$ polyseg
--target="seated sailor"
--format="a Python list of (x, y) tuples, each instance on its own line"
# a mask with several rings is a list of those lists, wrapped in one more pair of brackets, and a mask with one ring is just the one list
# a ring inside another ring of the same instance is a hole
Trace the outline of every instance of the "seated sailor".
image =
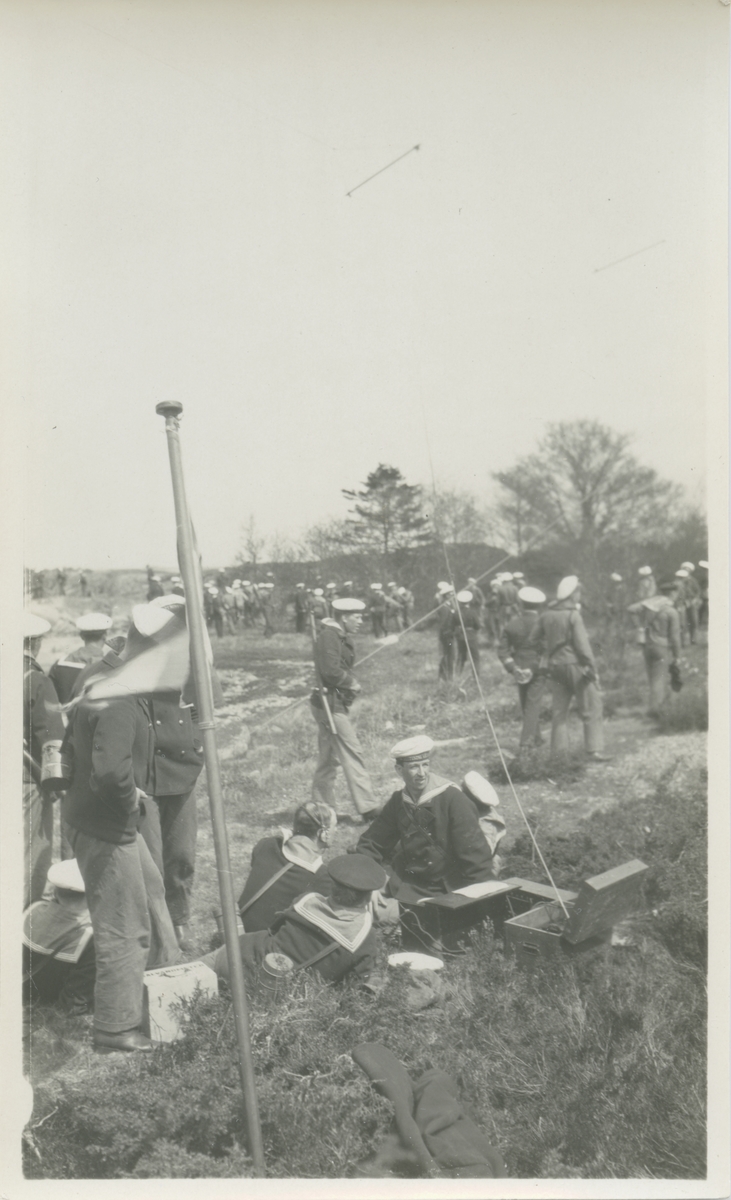
[[(252, 974), (272, 954), (287, 956), (295, 971), (312, 966), (326, 982), (338, 982), (351, 972), (365, 983), (374, 970), (377, 950), (370, 904), (373, 891), (384, 887), (386, 880), (386, 872), (370, 858), (359, 854), (337, 856), (326, 868), (331, 881), (329, 898), (315, 890), (303, 894), (284, 912), (277, 915), (270, 929), (239, 935), (239, 947), (245, 970)], [(202, 959), (222, 978), (229, 979), (229, 967), (227, 949), (223, 947)]]
[(27, 908), (23, 918), (23, 998), (25, 1003), (56, 1002), (69, 1014), (78, 1015), (92, 1010), (96, 969), (92, 927), (82, 877), (75, 859), (66, 859), (51, 866), (47, 876), (49, 888), (41, 899)]
[(479, 823), (475, 804), (454, 784), (430, 771), (430, 758), (434, 744), (429, 737), (422, 735), (399, 742), (391, 751), (404, 786), (395, 791), (357, 843), (357, 853), (369, 857), (388, 868), (388, 893), (402, 903), (416, 903), (422, 897), (448, 892), (468, 885), (493, 879), (492, 855)]
[(337, 815), (332, 807), (320, 802), (311, 801), (299, 806), (295, 811), (292, 831), (283, 830), (258, 842), (252, 851), (250, 872), (238, 901), (238, 905), (245, 931), (252, 932), (269, 929), (277, 914), (285, 910), (305, 891), (329, 892), (330, 877), (323, 864), (322, 853), (331, 843), (337, 824)]

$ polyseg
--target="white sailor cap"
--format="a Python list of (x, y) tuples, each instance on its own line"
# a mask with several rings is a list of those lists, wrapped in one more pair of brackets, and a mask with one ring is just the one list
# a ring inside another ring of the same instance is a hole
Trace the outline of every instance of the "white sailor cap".
[(177, 593), (172, 593), (155, 598), (149, 602), (151, 606), (166, 609), (185, 607), (186, 603), (185, 597)]
[(541, 604), (545, 602), (546, 598), (545, 594), (539, 589), (530, 586), (526, 586), (519, 589), (518, 596), (519, 600), (526, 604)]
[(384, 586), (380, 583), (372, 583), (370, 586), (372, 590), (382, 590)]
[(434, 743), (431, 738), (422, 734), (398, 741), (392, 748), (390, 752), (397, 762), (416, 759), (428, 758), (434, 748)]
[(521, 571), (516, 571), (514, 572), (513, 573), (513, 579), (523, 579), (525, 574)]
[(112, 626), (112, 618), (106, 614), (98, 612), (88, 612), (78, 617), (75, 622), (77, 629), (81, 632), (105, 632)]
[(76, 858), (71, 858), (54, 863), (49, 870), (47, 876), (48, 883), (55, 887), (80, 893), (85, 893), (85, 886)]
[(353, 586), (353, 582), (352, 580), (348, 580), (347, 582), (346, 580), (343, 586), (346, 587), (351, 587)]
[(235, 578), (237, 579), (234, 579), (232, 584), (233, 588), (240, 587), (242, 582), (241, 579)]
[(453, 590), (452, 586), (449, 582), (445, 581), (439, 581), (437, 584), (437, 591), (444, 593), (449, 592)]
[(321, 596), (324, 594), (323, 589), (318, 587), (313, 590), (313, 595), (317, 596)]
[(562, 579), (559, 584), (557, 590), (557, 599), (560, 601), (569, 598), (576, 590), (579, 585), (579, 578), (573, 574)]
[(139, 634), (145, 637), (151, 637), (160, 632), (175, 616), (170, 609), (151, 603), (133, 606), (131, 616), (132, 624)]
[(481, 805), (487, 807), (495, 807), (500, 805), (500, 799), (492, 785), (483, 775), (473, 770), (466, 773), (461, 785), (462, 790)]
[(337, 586), (335, 582), (331, 582), (326, 585), (326, 589), (329, 590), (336, 590)]
[(680, 567), (690, 572), (694, 571), (695, 568), (693, 562), (683, 562)]
[(514, 575), (510, 572), (503, 572), (499, 577), (502, 581), (506, 582), (508, 581), (512, 581)]
[(703, 569), (708, 570), (709, 568), (709, 564), (707, 560), (699, 560), (698, 566), (702, 568)]
[(638, 568), (638, 574), (644, 576), (648, 576), (652, 574), (652, 568), (646, 565)]
[(51, 628), (50, 624), (47, 620), (28, 611), (24, 612), (23, 627), (23, 637), (27, 639), (39, 637), (49, 632)]
[(402, 586), (398, 588), (398, 590), (399, 594), (404, 595), (406, 594), (406, 588)]
[(296, 585), (296, 588), (304, 588), (305, 586), (306, 585), (302, 582), (298, 582)]
[(472, 602), (473, 598), (473, 593), (470, 591), (465, 589), (457, 593), (456, 598), (459, 603), (464, 604), (468, 604)]
[(610, 576), (611, 580), (615, 582), (622, 582), (622, 577), (619, 573), (613, 572)]
[(675, 574), (676, 577), (684, 578), (688, 578), (688, 571), (681, 568), (676, 571)]
[(387, 585), (388, 587), (392, 588), (397, 586), (396, 581), (389, 581)]
[(247, 579), (241, 581), (243, 587), (244, 586), (251, 586), (251, 581)]
[(366, 607), (363, 601), (351, 597), (343, 597), (332, 600), (332, 607), (334, 611), (346, 613), (362, 612)]

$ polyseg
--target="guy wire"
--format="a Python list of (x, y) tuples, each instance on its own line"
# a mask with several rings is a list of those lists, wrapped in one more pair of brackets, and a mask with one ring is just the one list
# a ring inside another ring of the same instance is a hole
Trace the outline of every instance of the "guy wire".
[(527, 829), (547, 877), (556, 894), (557, 899), (567, 919), (569, 914), (545, 860), (519, 798), (511, 777), (486, 701), (469, 643), (460, 604), (456, 599), (456, 594), (453, 575), (446, 544), (437, 527), (436, 516), (436, 485), (426, 415), (422, 400), (421, 407), (435, 503), (434, 524), (435, 532), (443, 548), (447, 572), (452, 586), (455, 604), (465, 646), (484, 712), (509, 786), (518, 809)]

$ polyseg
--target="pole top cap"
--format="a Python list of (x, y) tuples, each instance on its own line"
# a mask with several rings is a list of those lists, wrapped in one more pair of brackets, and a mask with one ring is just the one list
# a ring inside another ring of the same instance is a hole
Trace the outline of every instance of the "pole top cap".
[(156, 413), (165, 417), (177, 417), (182, 413), (183, 407), (181, 402), (177, 400), (167, 400), (159, 402), (156, 406)]

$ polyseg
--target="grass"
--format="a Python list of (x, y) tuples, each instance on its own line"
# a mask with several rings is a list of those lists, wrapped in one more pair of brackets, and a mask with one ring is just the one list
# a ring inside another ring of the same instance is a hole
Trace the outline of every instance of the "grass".
[[(549, 768), (545, 748), (515, 781), (558, 884), (575, 888), (581, 879), (638, 856), (648, 863), (647, 914), (632, 922), (633, 944), (602, 949), (527, 975), (517, 969), (487, 928), (478, 936), (473, 955), (448, 965), (444, 1003), (414, 1016), (404, 1005), (404, 980), (394, 971), (378, 1000), (350, 986), (327, 988), (316, 979), (298, 977), (273, 1011), (252, 998), (251, 1026), (268, 1174), (280, 1177), (347, 1177), (387, 1131), (392, 1112), (352, 1061), (350, 1050), (361, 1041), (379, 1041), (391, 1048), (414, 1076), (434, 1065), (453, 1075), (514, 1177), (701, 1178), (705, 1173), (705, 900), (706, 802), (702, 735), (691, 730), (661, 736), (634, 711), (645, 680), (641, 660), (628, 655), (624, 675), (610, 679), (616, 703), (606, 731), (616, 759), (604, 768), (584, 768), (579, 723), (574, 717), (572, 756), (563, 775)], [(230, 1004), (223, 996), (191, 1006), (186, 1038), (142, 1060), (97, 1059), (88, 1052), (88, 1021), (74, 1024), (50, 1007), (32, 1015), (35, 1104), (31, 1125), (40, 1156), (26, 1159), (29, 1178), (126, 1178), (243, 1177), (250, 1175)], [(501, 796), (508, 827), (504, 873), (541, 878), (497, 761), (474, 688), (437, 687), (435, 635), (417, 634), (371, 660), (358, 672), (365, 690), (356, 719), (376, 793), (384, 800), (396, 783), (388, 751), (392, 743), (420, 726), (446, 744), (437, 754), (435, 770), (458, 781), (470, 767), (490, 775)], [(274, 675), (269, 661), (306, 661), (306, 640), (282, 633), (269, 641), (249, 632), (214, 645), (223, 673), (246, 669), (267, 681), (246, 683), (221, 729), (222, 769), (234, 878), (243, 881), (252, 844), (290, 817), (294, 806), (308, 795), (314, 764), (314, 727), (306, 705), (256, 731), (245, 704), (293, 677), (289, 667)], [(196, 955), (208, 950), (215, 930), (210, 911), (219, 904), (212, 845), (201, 784), (201, 831), (192, 928)], [(508, 753), (518, 747), (519, 713), (514, 686), (491, 655), (484, 654), (482, 676), (487, 702)], [(347, 850), (359, 832), (342, 824), (332, 853)], [(245, 719), (253, 734), (244, 753), (236, 739)], [(342, 785), (338, 803), (345, 814), (352, 808)], [(694, 655), (702, 679), (702, 651)], [(363, 637), (364, 654), (375, 644)]]

